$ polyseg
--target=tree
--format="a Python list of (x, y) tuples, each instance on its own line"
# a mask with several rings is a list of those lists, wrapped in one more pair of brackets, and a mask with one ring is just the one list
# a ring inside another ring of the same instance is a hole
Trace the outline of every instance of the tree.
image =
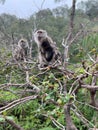
[(89, 15), (90, 20), (95, 19), (93, 18), (98, 18), (98, 1), (96, 0), (91, 1), (93, 0), (91, 0), (90, 0), (83, 2), (83, 1), (79, 3), (78, 7), (83, 10), (86, 14), (88, 17)]

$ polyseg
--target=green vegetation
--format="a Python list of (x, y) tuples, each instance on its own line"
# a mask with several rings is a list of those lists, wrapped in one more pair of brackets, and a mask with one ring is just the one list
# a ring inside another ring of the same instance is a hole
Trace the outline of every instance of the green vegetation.
[[(24, 129), (25, 130), (64, 130), (67, 125), (66, 116), (67, 118), (66, 106), (71, 103), (71, 108), (70, 112), (71, 118), (73, 122), (78, 130), (87, 130), (90, 128), (98, 128), (98, 91), (98, 80), (97, 82), (98, 74), (98, 22), (96, 22), (98, 19), (98, 2), (93, 3), (91, 0), (87, 0), (90, 2), (90, 7), (87, 6), (87, 2), (79, 4), (76, 10), (75, 21), (75, 25), (73, 33), (73, 39), (79, 31), (83, 32), (74, 40), (69, 49), (69, 60), (68, 64), (66, 68), (59, 67), (59, 69), (55, 68), (50, 68), (42, 71), (38, 69), (37, 56), (37, 48), (36, 44), (32, 40), (32, 29), (35, 29), (35, 25), (38, 29), (41, 28), (47, 30), (48, 34), (56, 41), (59, 48), (63, 56), (64, 52), (64, 48), (62, 45), (62, 39), (67, 37), (69, 29), (70, 13), (71, 9), (66, 6), (56, 8), (52, 10), (46, 9), (39, 11), (33, 15), (28, 19), (20, 19), (15, 16), (12, 16), (8, 14), (2, 14), (0, 17), (0, 130), (10, 130), (17, 129), (14, 125), (16, 124), (17, 127), (21, 126), (20, 130)], [(22, 62), (18, 64), (13, 62), (12, 57), (12, 45), (16, 43), (21, 37), (25, 37), (32, 46), (32, 58), (27, 62)], [(95, 9), (92, 5), (96, 4)], [(13, 121), (10, 124), (8, 120)], [(94, 14), (91, 15), (92, 9)], [(26, 81), (28, 77), (29, 82)], [(27, 71), (25, 68), (26, 65)], [(94, 89), (90, 88), (93, 87)]]

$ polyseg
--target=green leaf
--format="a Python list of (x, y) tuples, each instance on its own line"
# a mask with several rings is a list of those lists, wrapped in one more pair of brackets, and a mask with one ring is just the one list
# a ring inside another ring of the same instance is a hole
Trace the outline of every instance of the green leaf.
[(51, 96), (49, 95), (44, 99), (47, 100), (51, 99)]
[(0, 122), (4, 122), (6, 120), (2, 117), (0, 117)]
[(54, 78), (54, 74), (52, 72), (49, 76), (49, 78)]
[(15, 119), (11, 116), (6, 116), (6, 118), (10, 120), (14, 120)]

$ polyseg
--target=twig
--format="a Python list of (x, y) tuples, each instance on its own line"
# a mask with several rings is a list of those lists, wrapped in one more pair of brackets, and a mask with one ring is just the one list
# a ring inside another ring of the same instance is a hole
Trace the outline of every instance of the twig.
[(15, 100), (7, 105), (3, 107), (0, 108), (0, 114), (3, 113), (3, 112), (8, 110), (22, 103), (27, 102), (27, 101), (36, 99), (38, 96), (39, 95), (33, 95), (35, 96), (30, 96), (16, 100)]
[(98, 90), (98, 86), (88, 85), (89, 84), (85, 85), (81, 85), (81, 87), (86, 88), (90, 90)]
[(51, 116), (46, 115), (48, 114), (42, 114), (46, 117), (49, 117), (55, 126), (61, 130), (65, 130), (65, 128), (62, 124), (55, 120), (56, 119)]
[(24, 130), (21, 126), (17, 125), (14, 121), (9, 119), (6, 117), (5, 116), (5, 121), (7, 121), (14, 129), (19, 130)]
[(41, 10), (45, 2), (45, 0), (43, 0), (41, 6)]
[(89, 127), (89, 124), (92, 124), (93, 128), (94, 126), (90, 121), (86, 119), (80, 111), (75, 104), (73, 105), (75, 109), (71, 108), (79, 118), (79, 120), (80, 118), (82, 122), (88, 127)]

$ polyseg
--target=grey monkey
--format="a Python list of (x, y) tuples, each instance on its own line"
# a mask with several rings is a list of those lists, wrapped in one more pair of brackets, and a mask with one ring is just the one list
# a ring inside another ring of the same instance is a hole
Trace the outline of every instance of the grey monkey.
[(14, 50), (13, 51), (13, 56), (16, 61), (26, 60), (25, 59), (27, 58), (29, 47), (28, 41), (26, 39), (22, 38), (21, 38), (18, 43), (18, 45), (16, 45)]
[(56, 43), (50, 38), (52, 37), (49, 37), (46, 31), (41, 29), (39, 30), (37, 30), (34, 34), (34, 39), (37, 44), (38, 48), (39, 66), (41, 68), (49, 66), (57, 66), (57, 63), (61, 64), (60, 63), (61, 55), (57, 47), (56, 48)]

